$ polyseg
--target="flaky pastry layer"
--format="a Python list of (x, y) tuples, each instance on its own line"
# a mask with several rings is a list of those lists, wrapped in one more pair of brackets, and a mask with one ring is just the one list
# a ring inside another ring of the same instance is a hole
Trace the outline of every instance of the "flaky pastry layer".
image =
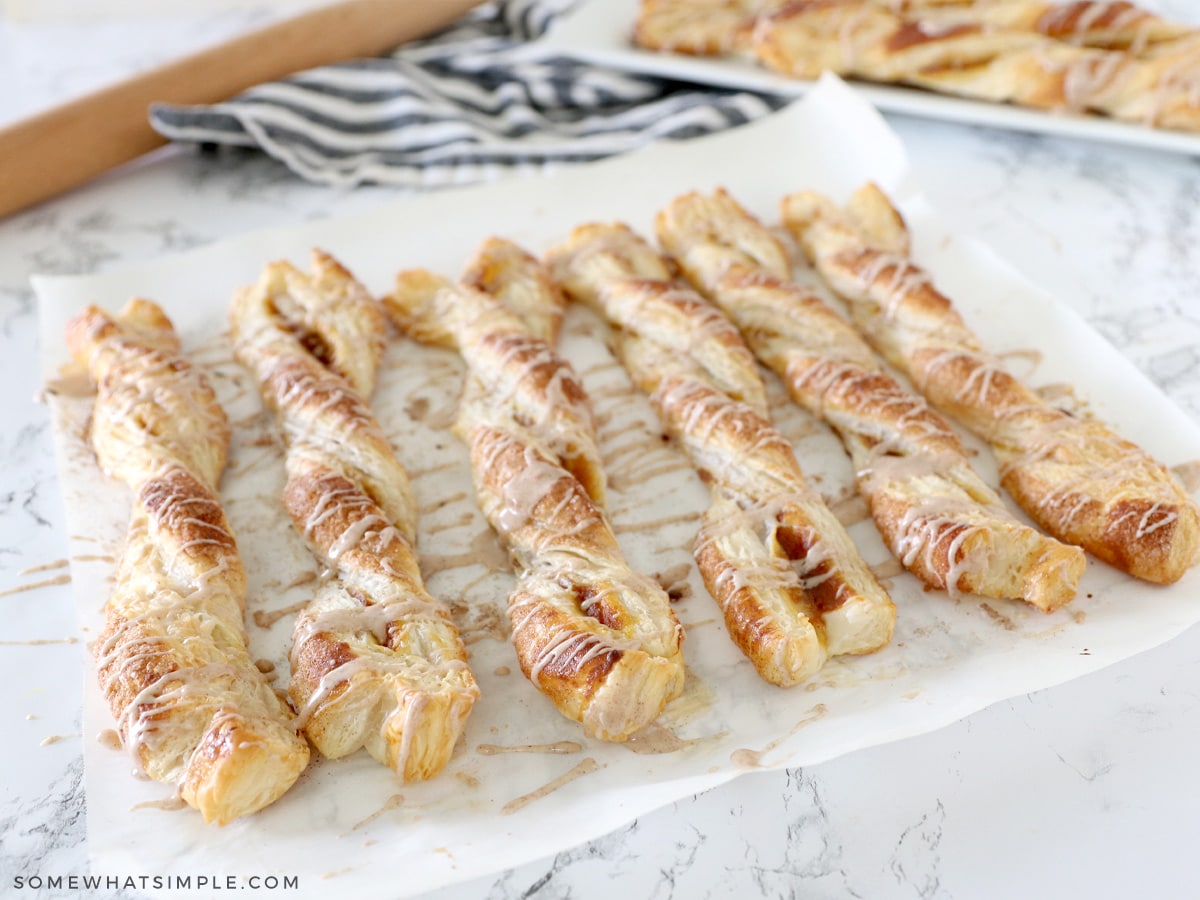
[(469, 446), (477, 499), (486, 518), (509, 550), (519, 581), (507, 600), (512, 639), (523, 674), (567, 717), (581, 723), (587, 735), (621, 742), (655, 719), (683, 688), (682, 631), (660, 584), (629, 569), (602, 509), (605, 485), (589, 400), (571, 366), (554, 351), (552, 342), (562, 310), (562, 297), (539, 262), (511, 243), (493, 237), (482, 246), (459, 284), (418, 269), (399, 273), (394, 293), (384, 300), (396, 324), (410, 336), (429, 343), (453, 347), (469, 368), (455, 429)]
[[(657, 216), (658, 237), (688, 278), (736, 323), (759, 358), (781, 376), (794, 399), (835, 428), (855, 464), (856, 482), (887, 545), (903, 566), (931, 587), (998, 598), (1022, 598), (1047, 613), (1072, 599), (1086, 562), (1082, 551), (1042, 535), (1009, 514), (998, 495), (976, 475), (953, 429), (924, 400), (901, 387), (883, 368), (857, 332), (814, 293), (793, 281), (790, 255), (775, 235), (723, 190), (707, 195), (692, 193), (677, 198)], [(894, 220), (881, 219), (876, 226), (882, 231), (899, 228)]]
[(467, 663), (467, 653), (446, 607), (426, 592), (414, 550), (416, 514), (406, 475), (368, 406), (387, 323), (376, 301), (331, 256), (315, 250), (311, 274), (306, 275), (285, 262), (268, 265), (257, 283), (235, 295), (231, 316), (235, 353), (255, 375), (265, 404), (275, 412), (287, 446), (287, 479), (283, 499), (294, 525), (331, 576), (297, 619), (293, 630), (291, 694), (306, 734), (324, 755), (336, 759), (362, 747), (405, 780), (429, 779), (447, 764), (479, 692)]
[(733, 324), (702, 297), (673, 281), (671, 271), (659, 254), (627, 226), (591, 224), (579, 227), (548, 255), (557, 279), (571, 297), (596, 307), (618, 330), (619, 352), (635, 383), (649, 395), (663, 423), (685, 451), (712, 491), (713, 501), (694, 546), (694, 555), (709, 591), (721, 607), (730, 636), (764, 679), (782, 686), (796, 685), (820, 669), (828, 655), (871, 652), (889, 642), (894, 624), (895, 608), (820, 495), (807, 484), (789, 444), (767, 419), (765, 393), (755, 361)]
[(879, 188), (870, 183), (858, 191), (844, 210), (812, 191), (791, 195), (783, 201), (783, 218), (830, 287), (849, 304), (854, 321), (879, 352), (935, 404), (990, 443), (1001, 465), (1001, 483), (1044, 530), (1141, 579), (1163, 584), (1177, 581), (1200, 557), (1200, 510), (1167, 470), (1144, 451), (1100, 423), (1057, 409), (1010, 374), (965, 324), (950, 299), (936, 289), (929, 275), (910, 259), (908, 234), (898, 213)]
[(1097, 113), (1128, 122), (1192, 132), (1200, 130), (1200, 29), (1171, 23), (1130, 3), (1087, 0), (1058, 4), (1017, 0), (826, 0), (644, 0), (634, 31), (634, 42), (646, 49), (695, 55), (741, 55), (786, 76), (815, 80), (824, 71), (875, 82), (906, 84), (964, 97), (1059, 111)]
[(172, 325), (158, 306), (146, 300), (133, 300), (115, 317), (91, 306), (68, 322), (66, 340), (74, 359), (87, 370), (98, 391), (91, 427), (92, 442), (103, 470), (127, 483), (133, 492), (131, 519), (113, 590), (105, 607), (105, 626), (93, 647), (101, 687), (117, 722), (122, 741), (148, 777), (177, 785), (181, 798), (208, 820), (224, 824), (276, 801), (295, 781), (309, 760), (308, 746), (294, 731), (291, 714), (255, 666), (247, 650), (244, 623), (245, 575), (234, 538), (215, 492), (230, 442), (227, 419), (205, 377), (182, 356)]

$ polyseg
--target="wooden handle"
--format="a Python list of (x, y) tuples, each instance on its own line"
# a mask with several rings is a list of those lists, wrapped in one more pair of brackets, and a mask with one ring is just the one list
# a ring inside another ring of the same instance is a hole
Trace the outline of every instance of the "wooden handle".
[(375, 56), (451, 22), (480, 0), (346, 0), (275, 24), (147, 72), (0, 129), (0, 217), (57, 194), (166, 143), (148, 124), (148, 107), (153, 102), (200, 104), (220, 102), (254, 85), (309, 68), (349, 58)]

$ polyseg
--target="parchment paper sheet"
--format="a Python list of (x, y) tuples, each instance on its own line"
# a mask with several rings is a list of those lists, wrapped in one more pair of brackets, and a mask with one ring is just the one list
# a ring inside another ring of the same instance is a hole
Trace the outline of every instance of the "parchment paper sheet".
[[(1013, 604), (927, 592), (907, 573), (887, 578), (900, 615), (893, 645), (869, 657), (833, 661), (809, 684), (785, 691), (762, 683), (726, 639), (718, 610), (696, 575), (688, 550), (708, 494), (604, 346), (605, 326), (588, 311), (574, 310), (563, 343), (593, 396), (613, 485), (609, 509), (631, 563), (672, 587), (680, 620), (687, 626), (688, 689), (643, 739), (621, 747), (588, 740), (522, 678), (506, 636), (503, 602), (512, 581), (503, 554), (473, 504), (465, 451), (448, 430), (463, 370), (454, 355), (397, 340), (390, 348), (374, 403), (423, 506), (419, 547), (433, 593), (453, 603), (483, 694), (449, 768), (433, 782), (405, 786), (364, 754), (313, 764), (287, 796), (261, 814), (222, 828), (204, 826), (195, 812), (157, 808), (170, 788), (130, 777), (131, 760), (97, 740), (114, 723), (90, 677), (84, 711), (88, 839), (95, 873), (299, 874), (302, 896), (401, 897), (506, 868), (597, 837), (652, 809), (736, 778), (749, 767), (801, 766), (943, 726), (999, 700), (1061, 683), (1163, 643), (1200, 619), (1197, 571), (1169, 589), (1149, 587), (1092, 561), (1075, 604), (1050, 616)], [(387, 291), (397, 269), (418, 266), (456, 275), (485, 235), (505, 234), (539, 253), (581, 221), (619, 218), (648, 234), (654, 212), (683, 190), (722, 186), (770, 222), (782, 193), (811, 186), (841, 199), (869, 176), (898, 198), (915, 234), (915, 254), (983, 336), (1035, 384), (1071, 382), (1090, 409), (1173, 466), (1200, 458), (1200, 429), (1070, 310), (1030, 285), (981, 247), (949, 232), (919, 193), (897, 139), (869, 106), (841, 82), (830, 78), (806, 98), (770, 119), (704, 140), (667, 145), (560, 174), (408, 199), (361, 215), (254, 234), (139, 267), (89, 277), (37, 278), (46, 378), (54, 378), (66, 360), (62, 337), (65, 320), (86, 302), (116, 308), (132, 295), (149, 296), (166, 306), (194, 359), (209, 371), (237, 428), (223, 495), (250, 575), (248, 629), (254, 656), (274, 661), (283, 687), (291, 618), (254, 620), (307, 600), (318, 568), (281, 512), (282, 453), (248, 376), (233, 362), (225, 333), (229, 297), (273, 258), (306, 262), (310, 246), (331, 250), (378, 294)], [(81, 626), (94, 639), (127, 519), (127, 491), (101, 475), (82, 436), (91, 400), (63, 395), (52, 398), (73, 555), (71, 570)], [(831, 501), (850, 496), (850, 469), (839, 444), (826, 429), (789, 403), (771, 380), (779, 424), (795, 442), (801, 462)], [(867, 561), (889, 572), (888, 554), (868, 519), (850, 528)], [(580, 744), (572, 753), (490, 753), (480, 745), (539, 745), (561, 741)], [(515, 803), (588, 759), (599, 768), (523, 805)], [(976, 459), (985, 478), (996, 481), (992, 457), (983, 450)]]

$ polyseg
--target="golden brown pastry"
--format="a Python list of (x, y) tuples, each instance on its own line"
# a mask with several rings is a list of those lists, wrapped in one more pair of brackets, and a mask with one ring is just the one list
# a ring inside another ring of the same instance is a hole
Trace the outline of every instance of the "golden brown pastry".
[(910, 260), (908, 233), (898, 212), (879, 188), (870, 183), (856, 193), (844, 210), (834, 206), (826, 197), (808, 191), (783, 199), (783, 218), (831, 288), (848, 302), (854, 321), (880, 353), (933, 402), (991, 444), (1001, 465), (1001, 483), (1042, 528), (1061, 540), (1077, 544), (1108, 563), (1147, 581), (1169, 584), (1179, 579), (1200, 555), (1200, 511), (1166, 469), (1138, 447), (1094, 420), (1078, 418), (1054, 407), (1008, 373), (965, 324), (950, 300), (934, 287), (928, 274)]
[(935, 0), (801, 0), (782, 4), (708, 0), (646, 0), (635, 31), (635, 41), (649, 49), (707, 55), (742, 54), (781, 74), (811, 80), (826, 71), (871, 81), (912, 85), (970, 98), (1046, 109), (1098, 113), (1128, 122), (1192, 132), (1200, 130), (1200, 29), (1174, 24), (1125, 2), (1078, 2), (1061, 4), (1000, 0), (971, 3)]
[(387, 323), (378, 304), (331, 256), (314, 250), (311, 276), (282, 261), (267, 266), (257, 283), (236, 293), (231, 314), (234, 347), (239, 360), (255, 374), (265, 404), (276, 413), (287, 445), (287, 480), (283, 500), (296, 528), (332, 577), (322, 583), (310, 605), (298, 615), (293, 634), (291, 695), (310, 740), (327, 757), (338, 758), (362, 747), (405, 780), (430, 779), (446, 765), (478, 694), (462, 642), (445, 606), (426, 593), (414, 551), (416, 514), (405, 473), (368, 406)]
[(735, 322), (758, 357), (781, 376), (795, 400), (836, 429), (854, 462), (857, 484), (888, 547), (908, 570), (932, 587), (999, 598), (1021, 598), (1047, 613), (1072, 599), (1086, 562), (1083, 551), (1048, 538), (1013, 518), (994, 491), (975, 474), (957, 436), (941, 416), (887, 375), (861, 337), (814, 293), (793, 282), (787, 250), (771, 232), (722, 189), (708, 196), (693, 192), (677, 198), (657, 216), (658, 238), (689, 280)]
[(571, 366), (554, 352), (551, 342), (563, 300), (539, 262), (509, 242), (493, 238), (485, 243), (468, 269), (468, 281), (487, 286), (490, 294), (419, 269), (399, 273), (395, 293), (384, 301), (398, 327), (418, 340), (455, 349), (468, 365), (468, 375), (455, 429), (470, 448), (473, 475), (480, 507), (513, 556), (518, 582), (508, 601), (513, 643), (524, 675), (567, 717), (582, 724), (587, 735), (622, 742), (655, 718), (683, 687), (682, 632), (660, 584), (629, 569), (602, 509), (605, 481), (596, 446), (590, 403)]
[(619, 225), (582, 225), (548, 255), (556, 277), (570, 296), (597, 307), (619, 331), (620, 354), (635, 382), (650, 397), (666, 427), (682, 445), (712, 491), (713, 502), (704, 517), (693, 551), (708, 589), (721, 608), (731, 637), (764, 679), (781, 686), (791, 686), (814, 674), (830, 655), (874, 652), (890, 640), (896, 610), (860, 556), (844, 529), (805, 480), (788, 442), (766, 419), (765, 393), (754, 359), (730, 321), (692, 291), (676, 284), (660, 255), (628, 227)]
[(1122, 51), (1077, 47), (1063, 43), (1041, 46), (960, 68), (933, 69), (918, 73), (907, 81), (918, 86), (967, 97), (1053, 110), (1101, 113), (1116, 119), (1155, 127), (1190, 132), (1200, 132), (1200, 39), (1163, 46), (1141, 59)]
[(494, 295), (531, 333), (552, 347), (557, 343), (567, 300), (538, 260), (514, 242), (492, 236), (485, 240), (469, 264), (461, 279), (463, 283), (485, 293)]
[(181, 798), (210, 821), (224, 824), (273, 803), (293, 784), (310, 759), (307, 743), (295, 734), (291, 713), (256, 668), (247, 650), (244, 623), (245, 573), (215, 488), (225, 464), (230, 434), (227, 419), (206, 379), (182, 355), (172, 324), (155, 303), (134, 299), (114, 317), (91, 306), (68, 322), (65, 339), (72, 355), (99, 389), (91, 422), (91, 437), (101, 468), (127, 484), (133, 492), (131, 520), (114, 587), (105, 608), (105, 626), (93, 647), (101, 686), (124, 743), (148, 777), (176, 785)]
[(919, 11), (923, 20), (940, 25), (957, 24), (977, 24), (987, 28), (1033, 33), (1074, 45), (1129, 50), (1138, 55), (1152, 48), (1197, 34), (1197, 29), (1170, 22), (1125, 0), (1077, 0), (1073, 2), (1046, 2), (1042, 0), (984, 0), (932, 3), (928, 0), (909, 0), (901, 7), (891, 0), (875, 0), (893, 10), (910, 12)]
[(643, 0), (634, 31), (634, 43), (646, 49), (697, 56), (717, 56), (747, 51), (751, 48), (753, 29), (760, 13), (785, 5), (786, 0)]

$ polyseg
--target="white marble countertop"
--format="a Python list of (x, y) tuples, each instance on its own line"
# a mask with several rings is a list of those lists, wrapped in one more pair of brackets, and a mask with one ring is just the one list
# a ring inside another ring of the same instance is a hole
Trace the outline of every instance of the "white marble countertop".
[[(802, 770), (756, 774), (643, 817), (589, 845), (431, 895), (441, 898), (599, 897), (906, 897), (1127, 896), (1151, 887), (1161, 896), (1196, 896), (1200, 875), (1192, 857), (1200, 776), (1187, 751), (1200, 741), (1200, 632), (1194, 629), (1165, 646), (1063, 686), (996, 705), (946, 729)], [(1200, 159), (893, 117), (928, 196), (945, 216), (1076, 309), (1190, 415), (1200, 419)], [(0, 371), (4, 428), (0, 435), (0, 590), (52, 578), (64, 570), (27, 571), (68, 554), (46, 410), (32, 400), (39, 390), (34, 300), (28, 279), (32, 272), (78, 273), (127, 264), (267, 226), (339, 214), (388, 201), (396, 192), (380, 188), (340, 191), (303, 184), (274, 161), (243, 151), (213, 154), (170, 149), (67, 196), (0, 222)], [(66, 584), (0, 596), (0, 718), (9, 737), (0, 744), (0, 895), (40, 896), (14, 887), (14, 878), (88, 872), (80, 735), (83, 648)], [(246, 26), (257, 13), (223, 13), (108, 23), (97, 29), (0, 23), (1, 122), (158, 59)], [(101, 890), (84, 896), (125, 897), (137, 894)], [(1182, 1), (1157, 7), (1185, 15)]]

